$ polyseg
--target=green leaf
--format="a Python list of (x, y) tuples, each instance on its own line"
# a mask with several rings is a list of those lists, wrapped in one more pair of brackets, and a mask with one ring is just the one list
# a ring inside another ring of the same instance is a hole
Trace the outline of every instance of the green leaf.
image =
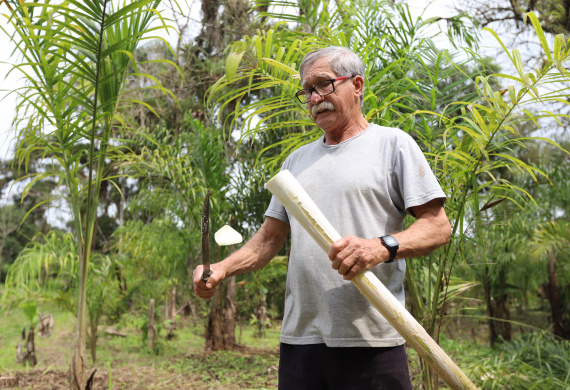
[(522, 61), (519, 50), (514, 48), (512, 52), (513, 56), (513, 64), (518, 72), (520, 77), (528, 84), (528, 82), (525, 78), (526, 75), (524, 71), (524, 67)]
[[(528, 12), (530, 13), (524, 14), (525, 19), (527, 16), (531, 21), (540, 41), (543, 49), (548, 60), (552, 62), (552, 55), (549, 47), (543, 30), (537, 17), (533, 12)], [(525, 22), (526, 24), (526, 19)]]
[(226, 78), (228, 82), (231, 82), (234, 77), (236, 73), (244, 53), (245, 52), (235, 53), (231, 52), (229, 55), (226, 59)]
[(268, 64), (284, 71), (292, 75), (298, 75), (298, 71), (297, 71), (282, 63), (278, 61), (268, 58), (262, 58), (262, 61)]

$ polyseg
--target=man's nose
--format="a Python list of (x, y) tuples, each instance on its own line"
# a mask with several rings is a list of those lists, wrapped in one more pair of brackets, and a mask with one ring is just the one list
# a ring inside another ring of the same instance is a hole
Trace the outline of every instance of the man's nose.
[(312, 105), (317, 104), (323, 101), (325, 99), (320, 95), (314, 90), (313, 90), (311, 94), (311, 98), (310, 101)]

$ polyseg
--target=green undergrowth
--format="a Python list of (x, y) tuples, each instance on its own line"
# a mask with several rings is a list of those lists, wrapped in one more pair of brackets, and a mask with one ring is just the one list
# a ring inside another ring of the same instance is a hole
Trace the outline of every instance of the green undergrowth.
[(494, 353), (475, 361), (471, 362), (470, 367), (473, 377), (478, 378), (481, 389), (502, 389), (531, 390), (535, 389), (562, 390), (570, 389), (570, 342), (556, 339), (549, 333), (542, 332), (524, 333), (512, 341), (501, 343), (496, 347)]
[[(479, 389), (492, 390), (506, 389), (519, 390), (570, 390), (570, 342), (556, 339), (549, 333), (537, 331), (517, 335), (512, 341), (498, 343), (494, 348), (474, 342), (469, 339), (452, 339), (442, 336), (440, 343), (441, 347), (472, 381)], [(415, 351), (408, 349), (411, 371), (419, 370), (418, 357)]]

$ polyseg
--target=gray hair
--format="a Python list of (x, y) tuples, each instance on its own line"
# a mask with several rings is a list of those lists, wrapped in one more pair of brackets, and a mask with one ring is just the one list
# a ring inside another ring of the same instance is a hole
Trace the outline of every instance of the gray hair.
[[(340, 46), (331, 46), (308, 53), (303, 59), (300, 66), (299, 73), (302, 83), (305, 68), (309, 66), (319, 59), (324, 58), (328, 58), (330, 67), (337, 77), (361, 75), (364, 79), (365, 71), (365, 67), (363, 62), (353, 51), (348, 48)], [(364, 93), (364, 89), (360, 98), (362, 103)]]

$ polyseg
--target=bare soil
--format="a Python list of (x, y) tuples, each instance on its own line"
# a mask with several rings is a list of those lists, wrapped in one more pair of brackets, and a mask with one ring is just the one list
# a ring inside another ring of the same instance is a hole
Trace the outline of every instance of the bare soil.
[[(172, 389), (227, 390), (250, 388), (261, 389), (275, 389), (277, 385), (277, 366), (270, 362), (277, 362), (278, 349), (253, 349), (241, 346), (236, 348), (229, 357), (225, 355), (220, 358), (203, 353), (202, 348), (193, 346), (185, 346), (183, 341), (174, 342), (179, 351), (173, 351), (174, 347), (170, 347), (168, 354), (155, 356), (147, 351), (141, 351), (139, 346), (124, 346), (113, 342), (117, 336), (107, 335), (100, 331), (98, 364), (93, 365), (89, 364), (87, 370), (89, 375), (96, 370), (91, 389), (120, 390)], [(53, 334), (48, 339), (36, 338), (36, 353), (39, 364), (32, 368), (25, 368), (6, 371), (0, 367), (0, 389), (64, 390), (69, 388), (67, 369), (71, 355), (70, 347), (73, 343), (73, 333), (69, 330), (56, 325)], [(246, 368), (250, 360), (256, 364), (248, 378), (238, 369), (227, 368), (221, 375), (215, 375), (215, 365), (233, 360), (242, 359)], [(18, 385), (2, 386), (2, 378), (15, 377)], [(200, 375), (201, 366), (212, 375)], [(179, 329), (179, 333), (190, 331), (187, 329)], [(140, 335), (130, 335), (138, 339)], [(86, 357), (90, 364), (91, 359)]]

